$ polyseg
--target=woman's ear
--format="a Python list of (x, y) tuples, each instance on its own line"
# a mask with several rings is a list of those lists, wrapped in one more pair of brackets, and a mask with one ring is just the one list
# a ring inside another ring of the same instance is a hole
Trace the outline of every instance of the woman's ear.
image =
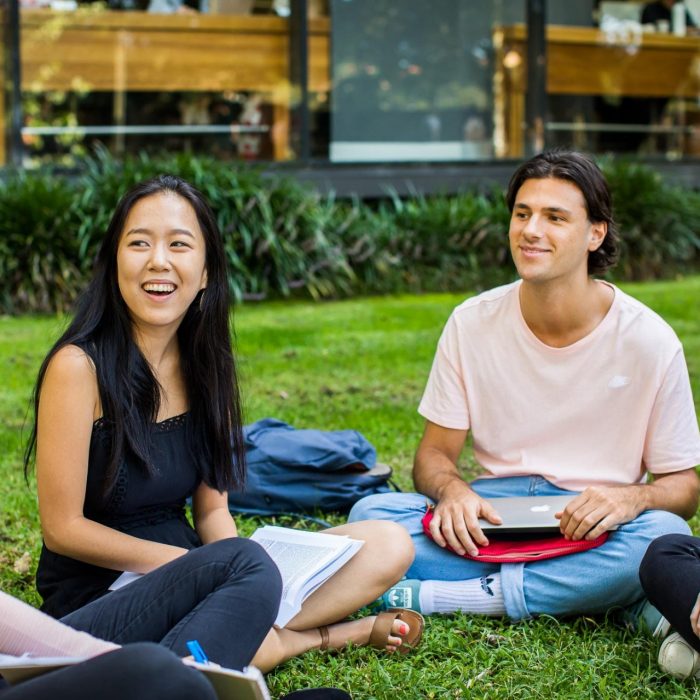
[(590, 253), (598, 249), (602, 244), (607, 234), (608, 226), (607, 222), (602, 221), (600, 222), (595, 222), (591, 224), (590, 233), (590, 239), (588, 249)]

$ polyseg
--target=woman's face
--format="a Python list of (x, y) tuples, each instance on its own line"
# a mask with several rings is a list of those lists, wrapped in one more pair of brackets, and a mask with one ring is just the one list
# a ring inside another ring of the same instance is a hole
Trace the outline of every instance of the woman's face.
[(187, 200), (172, 192), (167, 191), (141, 198), (130, 210), (118, 243), (117, 256), (117, 277), (119, 289), (137, 329), (169, 329), (174, 334), (199, 291), (206, 287), (207, 281), (205, 241), (194, 210)]

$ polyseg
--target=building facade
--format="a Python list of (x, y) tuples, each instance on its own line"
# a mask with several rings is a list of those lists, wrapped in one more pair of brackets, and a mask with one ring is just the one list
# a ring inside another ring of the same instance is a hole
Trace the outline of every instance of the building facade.
[(0, 97), (1, 130), (0, 163), (22, 166), (72, 165), (99, 146), (118, 157), (133, 152), (187, 151), (294, 171), (301, 178), (343, 193), (378, 196), (390, 186), (397, 190), (446, 191), (469, 184), (503, 180), (515, 160), (549, 146), (568, 146), (598, 154), (627, 154), (646, 159), (697, 186), (700, 151), (700, 37), (695, 34), (695, 12), (700, 18), (700, 0), (669, 8), (668, 17), (648, 21), (644, 3), (635, 1), (477, 0), (178, 0), (4, 0), (2, 72), (6, 89)]

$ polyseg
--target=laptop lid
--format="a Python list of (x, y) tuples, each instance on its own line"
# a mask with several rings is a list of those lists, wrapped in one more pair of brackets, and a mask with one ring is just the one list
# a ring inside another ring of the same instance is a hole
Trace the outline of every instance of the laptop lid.
[(495, 509), (501, 517), (503, 521), (502, 525), (495, 525), (483, 519), (479, 519), (479, 525), (487, 536), (499, 534), (507, 535), (535, 533), (548, 534), (558, 534), (560, 522), (554, 515), (561, 512), (565, 507), (575, 496), (575, 494), (562, 496), (545, 496), (507, 497), (486, 499)]

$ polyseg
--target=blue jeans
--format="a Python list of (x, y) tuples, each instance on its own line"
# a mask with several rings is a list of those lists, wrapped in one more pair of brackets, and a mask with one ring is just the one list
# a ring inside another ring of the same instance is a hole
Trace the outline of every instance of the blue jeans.
[[(466, 580), (500, 572), (506, 612), (514, 621), (539, 614), (562, 615), (602, 613), (614, 607), (629, 605), (644, 595), (638, 576), (639, 565), (649, 543), (655, 538), (668, 533), (688, 534), (690, 530), (686, 522), (677, 515), (664, 511), (647, 511), (610, 534), (608, 540), (601, 547), (558, 558), (529, 563), (495, 564), (476, 562), (456, 555), (440, 547), (423, 534), (421, 520), (429, 499), (419, 494), (393, 493), (368, 496), (355, 504), (349, 515), (349, 521), (372, 519), (392, 520), (404, 526), (412, 536), (416, 554), (414, 562), (405, 576), (422, 580)], [(470, 484), (481, 497), (532, 496), (577, 494), (558, 488), (540, 476), (478, 479)]]
[(249, 664), (274, 622), (279, 607), (282, 585), (278, 568), (259, 544), (243, 538), (232, 538), (218, 541), (195, 549), (114, 592), (108, 593), (61, 619), (64, 624), (121, 645), (144, 641), (157, 642), (183, 657), (189, 654), (186, 641), (198, 640), (210, 660), (230, 668), (239, 669)]

